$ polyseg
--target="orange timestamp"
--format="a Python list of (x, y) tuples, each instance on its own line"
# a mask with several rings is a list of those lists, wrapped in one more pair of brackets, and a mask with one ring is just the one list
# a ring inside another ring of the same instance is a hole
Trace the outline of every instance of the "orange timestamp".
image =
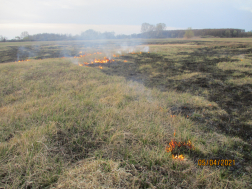
[(204, 159), (199, 159), (198, 162), (198, 166), (234, 166), (235, 164), (235, 160), (222, 159), (216, 160), (212, 159), (208, 160)]

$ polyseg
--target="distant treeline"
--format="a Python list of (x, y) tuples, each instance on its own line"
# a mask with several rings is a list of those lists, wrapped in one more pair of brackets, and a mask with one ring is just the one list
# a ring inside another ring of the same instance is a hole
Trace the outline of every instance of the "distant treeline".
[[(245, 30), (241, 29), (192, 29), (194, 36), (203, 37), (252, 37), (252, 32), (245, 32)], [(144, 38), (183, 38), (185, 34), (186, 30), (164, 30), (160, 32), (154, 31), (142, 33), (137, 35), (137, 37)]]
[[(41, 34), (29, 35), (28, 32), (22, 32), (21, 37), (17, 36), (16, 39), (8, 40), (7, 39), (2, 37), (2, 40), (0, 38), (0, 41), (52, 41), (73, 40), (83, 40), (106, 39), (119, 39), (142, 38), (183, 38), (187, 30), (163, 30), (162, 28), (158, 30), (147, 31), (149, 32), (143, 32), (139, 34), (123, 35), (125, 34), (119, 35), (115, 35), (115, 33), (113, 32), (105, 32), (103, 33), (90, 29), (86, 31), (81, 33), (80, 35), (62, 34), (45, 33)], [(199, 37), (252, 37), (252, 32), (245, 32), (245, 30), (241, 29), (234, 29), (231, 28), (227, 29), (192, 29), (194, 36)]]
[(9, 40), (4, 40), (7, 41), (49, 41), (53, 41), (72, 40), (85, 40), (104, 39), (118, 39), (129, 38), (132, 36), (128, 35), (115, 35), (115, 33), (113, 32), (105, 32), (103, 33), (95, 31), (95, 30), (90, 29), (86, 31), (81, 33), (80, 35), (62, 34), (46, 33), (30, 35), (29, 36), (28, 32), (22, 32), (21, 36), (19, 37), (18, 35), (15, 39)]

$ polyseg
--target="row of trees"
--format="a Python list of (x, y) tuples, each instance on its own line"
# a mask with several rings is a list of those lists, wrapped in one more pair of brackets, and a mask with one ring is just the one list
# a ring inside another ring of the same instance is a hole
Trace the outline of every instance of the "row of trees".
[(91, 29), (89, 29), (79, 35), (63, 34), (43, 33), (41, 34), (29, 35), (28, 31), (22, 32), (20, 36), (16, 36), (15, 39), (8, 41), (52, 41), (71, 40), (86, 40), (105, 39), (122, 39), (133, 38), (137, 38), (137, 34), (125, 35), (126, 34), (115, 35), (115, 32), (106, 32), (102, 33)]
[(245, 32), (245, 30), (241, 29), (234, 29), (231, 28), (227, 29), (203, 29), (193, 30), (195, 36), (207, 36), (224, 37), (248, 37), (252, 36), (251, 33), (252, 32)]
[(22, 32), (20, 36), (16, 36), (15, 39), (11, 40), (12, 41), (51, 41), (70, 40), (84, 40), (103, 39), (114, 39), (129, 38), (129, 36), (127, 35), (115, 35), (115, 32), (105, 32), (103, 33), (95, 31), (95, 30), (90, 29), (84, 32), (83, 32), (79, 35), (63, 34), (46, 33), (30, 35), (29, 34), (27, 31)]
[(225, 29), (195, 29), (189, 28), (186, 30), (165, 30), (165, 24), (161, 23), (160, 23), (155, 26), (147, 23), (143, 23), (141, 29), (141, 34), (138, 34), (137, 37), (142, 38), (184, 38), (182, 37), (190, 38), (194, 36), (205, 37), (252, 37), (252, 32), (245, 32), (245, 30), (239, 29), (231, 29), (233, 28)]
[[(186, 30), (165, 30), (166, 26), (164, 23), (159, 23), (155, 25), (152, 25), (148, 23), (143, 23), (141, 27), (141, 33), (128, 35), (123, 34), (119, 35), (115, 35), (115, 32), (105, 32), (103, 33), (90, 29), (84, 32), (79, 35), (72, 36), (71, 34), (59, 34), (47, 33), (31, 35), (26, 31), (22, 32), (20, 36), (16, 36), (15, 39), (9, 40), (8, 41), (51, 41), (72, 40), (82, 40), (105, 39), (117, 39), (140, 38), (181, 38), (185, 37), (186, 38), (190, 38), (194, 36), (209, 37), (252, 37), (252, 31), (246, 33), (245, 30), (239, 29), (195, 29), (189, 28)], [(7, 41), (6, 37), (0, 36), (0, 41)]]

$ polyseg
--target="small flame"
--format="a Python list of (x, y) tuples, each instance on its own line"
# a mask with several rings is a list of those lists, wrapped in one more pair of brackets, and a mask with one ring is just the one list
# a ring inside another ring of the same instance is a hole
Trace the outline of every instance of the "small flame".
[(172, 141), (168, 144), (170, 145), (166, 147), (166, 150), (167, 152), (171, 152), (175, 150), (177, 145), (177, 147), (180, 147), (184, 146), (190, 149), (194, 149), (194, 146), (192, 145), (190, 140), (189, 140), (186, 142), (177, 142), (174, 140), (170, 140)]
[(124, 60), (124, 62), (129, 62), (126, 60)]
[(95, 58), (94, 63), (107, 63), (111, 61), (106, 57), (103, 57), (105, 58), (101, 60), (100, 59), (96, 59)]
[(79, 63), (79, 66), (83, 66), (84, 65)]
[(84, 62), (85, 65), (96, 63), (110, 63), (116, 60), (111, 59), (106, 58), (108, 57), (104, 57), (104, 59), (93, 59), (95, 60), (90, 62), (92, 63)]
[[(166, 147), (166, 151), (169, 152), (174, 153), (176, 149), (176, 147), (179, 148), (183, 146), (184, 146), (190, 149), (194, 149), (194, 146), (192, 145), (190, 140), (189, 140), (186, 142), (177, 142), (174, 140), (170, 140), (172, 141), (168, 144), (170, 145)], [(173, 153), (172, 155), (172, 159), (184, 160), (185, 156), (184, 158), (184, 155), (175, 155), (175, 157)], [(176, 129), (174, 131), (174, 136), (175, 138)]]
[(103, 67), (101, 66), (98, 67), (101, 69), (103, 69)]
[(182, 155), (174, 155), (176, 156), (172, 155), (172, 159), (184, 160), (185, 157)]
[[(30, 59), (27, 59), (27, 60), (19, 60), (19, 61), (17, 61), (17, 62), (32, 61)], [(16, 61), (15, 61), (16, 62)]]

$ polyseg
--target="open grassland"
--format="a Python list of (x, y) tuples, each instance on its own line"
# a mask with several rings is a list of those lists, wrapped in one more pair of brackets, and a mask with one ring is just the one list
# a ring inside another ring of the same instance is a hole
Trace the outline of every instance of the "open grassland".
[[(88, 67), (77, 65), (90, 60), (84, 58), (50, 58), (25, 62), (0, 63), (0, 188), (252, 188), (252, 164), (252, 39), (211, 39), (173, 40), (148, 40), (143, 42), (149, 44), (149, 52), (126, 54), (114, 58), (114, 62), (103, 64), (93, 64)], [(109, 43), (113, 48), (105, 50), (100, 44), (82, 47), (87, 53), (111, 51), (113, 55), (119, 46), (120, 40)], [(166, 149), (171, 141), (184, 142), (190, 141), (194, 148), (177, 148), (168, 153)], [(223, 165), (216, 163), (211, 166), (198, 165), (199, 160), (231, 160), (232, 164)], [(12, 54), (9, 44), (0, 43), (1, 48)], [(181, 155), (185, 156), (185, 160), (173, 159), (171, 155)], [(48, 48), (52, 43), (44, 43)], [(143, 49), (143, 45), (135, 49)], [(76, 54), (81, 49), (76, 49)], [(98, 68), (102, 65), (103, 69)]]

